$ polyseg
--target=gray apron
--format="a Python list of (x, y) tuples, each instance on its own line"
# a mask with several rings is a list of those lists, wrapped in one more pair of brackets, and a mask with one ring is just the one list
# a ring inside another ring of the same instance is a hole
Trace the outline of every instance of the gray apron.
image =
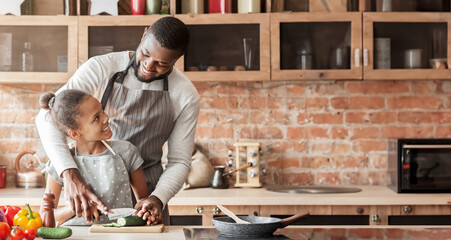
[[(162, 150), (162, 146), (167, 140), (173, 128), (174, 111), (168, 90), (168, 79), (166, 74), (163, 79), (163, 91), (158, 91), (126, 88), (123, 84), (124, 79), (130, 68), (135, 62), (135, 56), (134, 54), (125, 70), (115, 73), (110, 79), (101, 100), (102, 106), (104, 110), (110, 117), (110, 124), (113, 134), (111, 139), (124, 140), (129, 141), (137, 147), (144, 161), (143, 165), (143, 169), (149, 191), (153, 192), (158, 181), (163, 171), (161, 164)], [(163, 212), (163, 220), (164, 224), (169, 225), (169, 214), (166, 206)]]
[[(76, 153), (76, 148), (73, 158), (78, 167), (80, 174), (93, 191), (106, 205), (109, 209), (118, 208), (133, 208), (132, 194), (130, 188), (129, 174), (122, 158), (114, 152), (114, 150), (104, 142), (111, 154), (105, 155), (83, 155), (81, 156)], [(88, 225), (84, 217), (76, 217), (76, 216), (61, 224), (65, 226), (84, 225)], [(96, 221), (93, 223), (103, 223), (112, 222), (104, 215), (100, 215), (100, 221)]]

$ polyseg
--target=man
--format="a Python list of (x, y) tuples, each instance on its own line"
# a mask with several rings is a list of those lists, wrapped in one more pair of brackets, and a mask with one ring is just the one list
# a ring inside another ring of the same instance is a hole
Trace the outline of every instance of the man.
[[(127, 140), (137, 146), (144, 161), (143, 168), (151, 195), (146, 199), (139, 202), (136, 208), (145, 211), (152, 224), (160, 223), (163, 215), (165, 224), (169, 224), (169, 217), (166, 204), (181, 188), (190, 170), (191, 153), (200, 105), (200, 98), (195, 88), (186, 76), (174, 67), (175, 62), (185, 53), (189, 40), (189, 32), (184, 23), (173, 17), (163, 17), (145, 30), (136, 52), (117, 52), (91, 58), (81, 66), (67, 83), (57, 93), (65, 89), (77, 89), (87, 92), (101, 101), (104, 110), (110, 117), (110, 126), (113, 132), (112, 139)], [(89, 223), (93, 218), (87, 213), (90, 203), (95, 203), (105, 211), (109, 209), (104, 204), (91, 190), (82, 179), (68, 149), (65, 138), (46, 116), (46, 111), (42, 109), (35, 120), (45, 151), (57, 171), (64, 179), (65, 194), (77, 216), (84, 215)], [(161, 164), (162, 146), (168, 140), (168, 163), (164, 173)]]

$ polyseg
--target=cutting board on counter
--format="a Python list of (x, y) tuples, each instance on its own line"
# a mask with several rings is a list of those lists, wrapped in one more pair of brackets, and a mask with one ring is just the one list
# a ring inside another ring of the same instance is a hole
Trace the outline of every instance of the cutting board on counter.
[(103, 224), (95, 224), (90, 227), (89, 231), (91, 232), (106, 233), (160, 233), (162, 232), (164, 228), (164, 224), (160, 224), (152, 226), (140, 226), (120, 227), (105, 227), (101, 225)]

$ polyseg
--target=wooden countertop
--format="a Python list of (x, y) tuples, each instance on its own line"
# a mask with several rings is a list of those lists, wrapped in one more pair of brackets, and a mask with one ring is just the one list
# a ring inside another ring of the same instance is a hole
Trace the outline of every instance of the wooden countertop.
[[(183, 190), (170, 200), (169, 205), (179, 206), (184, 205), (214, 205), (218, 204), (229, 205), (446, 205), (451, 203), (451, 193), (427, 194), (399, 194), (384, 186), (352, 186), (361, 188), (362, 192), (352, 193), (330, 194), (297, 194), (279, 193), (268, 191), (263, 188), (242, 188), (220, 189), (203, 188)], [(0, 205), (12, 204), (22, 206), (28, 203), (33, 206), (41, 205), (44, 188), (32, 189), (14, 188), (10, 188), (0, 189)]]

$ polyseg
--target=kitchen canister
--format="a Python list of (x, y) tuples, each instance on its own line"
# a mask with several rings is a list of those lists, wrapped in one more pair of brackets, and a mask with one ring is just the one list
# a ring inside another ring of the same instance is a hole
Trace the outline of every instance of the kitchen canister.
[(146, 11), (146, 0), (130, 0), (130, 4), (132, 15), (144, 15)]
[(374, 39), (375, 49), (375, 69), (390, 69), (391, 67), (391, 39), (389, 38), (376, 38)]
[(408, 69), (411, 69), (422, 68), (422, 49), (407, 49), (404, 54), (404, 67)]
[(182, 2), (182, 13), (185, 14), (190, 14), (188, 13), (195, 14), (203, 14), (204, 12), (204, 0), (181, 0)]
[(149, 15), (156, 14), (160, 14), (161, 8), (161, 0), (146, 0), (146, 14)]
[(238, 13), (260, 13), (261, 11), (261, 0), (238, 0)]
[(209, 0), (209, 13), (223, 13), (221, 14), (227, 13), (231, 13), (232, 11), (232, 1), (230, 0)]

